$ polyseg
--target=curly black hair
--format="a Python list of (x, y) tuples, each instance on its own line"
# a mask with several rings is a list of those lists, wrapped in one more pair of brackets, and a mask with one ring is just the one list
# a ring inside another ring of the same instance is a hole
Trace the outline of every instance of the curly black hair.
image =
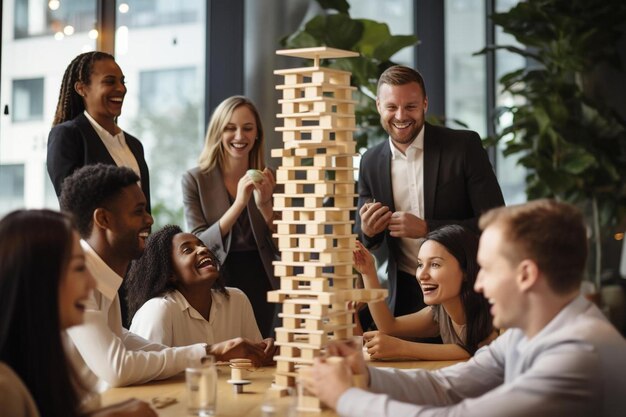
[(140, 177), (130, 168), (98, 163), (82, 167), (74, 172), (63, 181), (60, 199), (60, 206), (62, 210), (72, 214), (76, 223), (78, 231), (83, 239), (91, 236), (93, 213), (97, 208), (104, 207), (126, 187), (138, 182)]
[[(152, 298), (162, 296), (176, 289), (178, 280), (174, 271), (172, 255), (172, 243), (175, 235), (183, 232), (179, 226), (173, 225), (166, 225), (160, 230), (152, 234), (148, 237), (143, 255), (139, 258), (133, 261), (124, 283), (127, 293), (127, 302), (129, 317), (131, 321), (137, 311), (144, 303)], [(229, 297), (228, 291), (226, 290), (224, 277), (222, 271), (212, 288)]]

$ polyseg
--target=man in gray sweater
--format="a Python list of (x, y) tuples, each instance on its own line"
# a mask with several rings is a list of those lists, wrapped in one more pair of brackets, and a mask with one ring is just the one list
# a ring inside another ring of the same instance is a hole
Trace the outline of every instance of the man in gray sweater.
[[(549, 200), (540, 200), (521, 205), (492, 209), (480, 218), (482, 233), (477, 259), (481, 267), (475, 288), (489, 300), (495, 328), (510, 329), (488, 346), (481, 348), (470, 361), (435, 371), (367, 368), (361, 353), (344, 344), (337, 343), (328, 347), (329, 354), (345, 357), (342, 362), (327, 362), (319, 358), (311, 371), (312, 378), (305, 381), (306, 387), (342, 416), (529, 416), (622, 416), (626, 409), (626, 342), (595, 305), (579, 294), (587, 253), (586, 229), (580, 212), (570, 205)], [(368, 390), (351, 387), (352, 373), (364, 374)]]

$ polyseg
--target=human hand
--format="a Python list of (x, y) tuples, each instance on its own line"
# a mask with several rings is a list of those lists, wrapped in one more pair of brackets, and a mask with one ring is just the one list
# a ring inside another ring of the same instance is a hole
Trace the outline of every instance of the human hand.
[(210, 345), (208, 354), (214, 355), (218, 361), (227, 361), (231, 359), (241, 358), (250, 359), (255, 367), (263, 366), (266, 359), (265, 342), (257, 343), (253, 343), (240, 337)]
[(392, 214), (388, 206), (384, 206), (379, 202), (365, 203), (358, 212), (361, 218), (361, 231), (367, 236), (372, 237), (384, 231), (388, 226)]
[(356, 246), (353, 252), (354, 268), (360, 273), (364, 275), (364, 282), (373, 278), (377, 279), (377, 275), (373, 256), (365, 247), (360, 241), (356, 241)]
[(426, 221), (410, 213), (397, 211), (393, 213), (388, 224), (388, 228), (392, 237), (417, 238), (424, 237), (428, 232), (428, 227)]
[(363, 333), (364, 344), (371, 359), (385, 359), (402, 357), (403, 353), (402, 346), (406, 343), (405, 341), (389, 335), (382, 333), (379, 331), (371, 331)]
[(238, 181), (237, 190), (237, 194), (235, 198), (234, 205), (236, 204), (240, 206), (242, 210), (246, 207), (252, 193), (255, 188), (255, 184), (251, 176), (247, 175), (243, 175)]
[[(349, 366), (346, 361), (339, 358), (329, 358), (329, 360), (321, 358), (315, 358), (314, 363), (309, 372), (303, 374), (302, 382), (305, 388), (332, 409), (336, 409), (338, 400), (345, 391), (352, 387), (352, 373)], [(330, 361), (330, 359), (340, 359)]]
[(158, 415), (148, 403), (134, 398), (132, 398), (127, 400), (101, 409), (89, 414), (89, 417), (157, 417)]
[(326, 355), (329, 356), (341, 357), (343, 358), (353, 374), (358, 375), (364, 375), (366, 385), (369, 385), (369, 376), (363, 355), (362, 346), (356, 346), (354, 340), (342, 341), (335, 340), (328, 343), (326, 350)]
[(259, 181), (254, 181), (254, 196), (256, 205), (260, 209), (266, 207), (272, 203), (272, 199), (273, 191), (276, 185), (276, 182), (272, 170), (267, 167), (262, 171), (262, 179)]
[(276, 353), (279, 347), (275, 345), (273, 338), (267, 338), (258, 344), (264, 349), (265, 356), (264, 360), (263, 365), (269, 366), (274, 364), (274, 360), (273, 358)]

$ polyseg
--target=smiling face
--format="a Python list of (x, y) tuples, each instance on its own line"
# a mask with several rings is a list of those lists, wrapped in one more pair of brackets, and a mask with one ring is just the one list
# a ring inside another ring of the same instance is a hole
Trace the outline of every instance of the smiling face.
[(520, 318), (524, 317), (526, 308), (522, 302), (521, 293), (516, 283), (518, 271), (516, 266), (512, 265), (510, 260), (503, 253), (503, 247), (508, 244), (504, 238), (502, 226), (494, 224), (485, 229), (480, 238), (477, 260), (481, 268), (474, 287), (475, 291), (480, 292), (489, 302), (491, 306), (490, 312), (493, 317), (493, 323), (495, 328), (503, 328), (520, 327)]
[(421, 245), (418, 256), (418, 264), (416, 276), (424, 294), (424, 302), (429, 305), (441, 304), (448, 301), (459, 298), (460, 291), (463, 278), (463, 272), (456, 258), (448, 252), (444, 246), (437, 242), (432, 240), (427, 240)]
[(428, 101), (424, 94), (420, 85), (416, 82), (411, 82), (407, 84), (399, 85), (382, 84), (379, 89), (376, 102), (382, 125), (389, 135), (395, 145), (399, 150), (404, 151), (410, 145), (424, 125)]
[(199, 283), (205, 283), (212, 286), (219, 277), (219, 262), (215, 256), (204, 244), (201, 240), (191, 233), (177, 233), (172, 240), (172, 252), (173, 268), (178, 280), (178, 284), (184, 287), (189, 287)]
[(114, 60), (105, 58), (94, 62), (90, 79), (88, 84), (78, 81), (75, 86), (76, 90), (83, 98), (86, 110), (98, 123), (104, 127), (113, 122), (115, 118), (121, 115), (122, 106), (124, 97), (127, 91), (125, 84), (125, 78), (120, 68)]
[(112, 247), (120, 254), (130, 260), (140, 257), (145, 248), (145, 241), (149, 234), (153, 222), (153, 218), (146, 210), (147, 205), (145, 197), (139, 186), (135, 183), (122, 189), (120, 193), (111, 203), (108, 210), (111, 215), (107, 232)]
[(65, 329), (72, 326), (78, 325), (83, 323), (85, 307), (85, 303), (92, 289), (95, 288), (95, 281), (85, 264), (85, 256), (80, 243), (79, 233), (73, 232), (72, 237), (72, 249), (69, 262), (59, 285), (58, 301), (59, 305), (59, 321), (61, 329)]
[(251, 151), (255, 143), (255, 139), (258, 135), (256, 120), (253, 112), (249, 109), (247, 105), (241, 105), (234, 110), (230, 119), (225, 127), (221, 137), (222, 144), (226, 158), (243, 159), (248, 160)]

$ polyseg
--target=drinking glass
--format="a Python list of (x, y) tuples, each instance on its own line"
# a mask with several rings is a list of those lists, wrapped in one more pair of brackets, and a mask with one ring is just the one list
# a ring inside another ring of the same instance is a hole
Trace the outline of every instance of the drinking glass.
[(216, 405), (217, 383), (218, 379), (214, 356), (207, 356), (200, 365), (186, 367), (186, 384), (188, 403), (188, 413), (192, 415), (203, 417), (215, 415)]

